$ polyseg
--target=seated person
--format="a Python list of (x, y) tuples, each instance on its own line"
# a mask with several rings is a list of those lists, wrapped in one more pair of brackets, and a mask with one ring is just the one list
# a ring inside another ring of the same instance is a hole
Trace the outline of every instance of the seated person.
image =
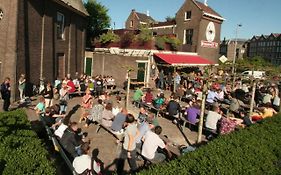
[(195, 101), (195, 103), (194, 101), (190, 107), (186, 109), (185, 114), (186, 112), (186, 118), (190, 123), (194, 125), (198, 122), (197, 119), (199, 115), (200, 117), (200, 101)]
[(166, 158), (166, 157), (163, 153), (159, 153), (157, 150), (158, 147), (165, 149), (164, 148), (169, 152), (164, 142), (159, 136), (161, 134), (162, 130), (161, 126), (156, 126), (154, 130), (154, 132), (150, 131), (147, 131), (143, 138), (143, 143), (141, 155), (142, 154), (145, 158), (149, 159), (152, 163), (156, 163), (163, 162)]
[(45, 115), (44, 115), (43, 119), (46, 123), (46, 125), (50, 127), (54, 126), (55, 127), (54, 125), (59, 122), (61, 122), (61, 120), (66, 116), (64, 115), (56, 114), (54, 110), (53, 111), (51, 107), (47, 107), (45, 111)]
[(107, 104), (106, 104), (105, 108), (102, 113), (102, 120), (101, 122), (103, 126), (107, 127), (111, 127), (113, 118), (114, 118), (114, 116), (112, 112), (112, 105), (113, 104), (109, 103)]
[(176, 124), (179, 122), (177, 121), (179, 117), (180, 111), (181, 113), (181, 108), (179, 103), (178, 101), (174, 99), (174, 95), (171, 95), (171, 98), (167, 105), (167, 108), (166, 108), (169, 114), (169, 116), (174, 118), (173, 122)]
[(238, 110), (242, 108), (240, 107), (244, 107), (248, 106), (244, 104), (244, 102), (236, 98), (236, 96), (234, 92), (230, 98), (230, 104), (229, 108), (230, 112), (231, 112), (237, 115), (237, 113), (240, 111)]
[(147, 91), (145, 95), (143, 100), (144, 102), (144, 103), (148, 104), (152, 104), (153, 98), (153, 94), (151, 93), (151, 89), (147, 89)]
[(103, 110), (104, 112), (104, 107), (102, 103), (102, 100), (100, 99), (99, 98), (97, 102), (99, 102), (95, 105), (94, 106), (90, 112), (90, 115), (87, 116), (85, 127), (88, 127), (91, 122), (101, 122), (102, 116)]
[(126, 109), (125, 108), (121, 110), (122, 111), (118, 113), (115, 117), (112, 123), (111, 127), (112, 131), (116, 133), (117, 134), (122, 134), (124, 132), (123, 127), (126, 120), (127, 113), (128, 113)]
[(218, 97), (219, 99), (218, 94), (218, 92), (217, 94), (216, 89), (214, 86), (211, 88), (212, 89), (208, 91), (208, 93), (206, 101), (210, 104), (213, 104), (216, 100), (217, 102)]
[(208, 114), (206, 118), (206, 122), (205, 124), (206, 128), (212, 131), (216, 132), (217, 130), (217, 126), (218, 122), (222, 117), (220, 113), (220, 108), (218, 106), (214, 105), (213, 108), (213, 110), (208, 112)]
[(272, 106), (270, 102), (265, 104), (264, 104), (262, 108), (261, 109), (263, 113), (262, 116), (263, 120), (265, 118), (273, 117), (272, 116), (278, 113), (272, 108)]
[(67, 85), (69, 88), (68, 92), (71, 93), (75, 92), (76, 90), (76, 88), (72, 80), (70, 79), (68, 79)]
[(60, 138), (60, 142), (65, 150), (74, 158), (80, 155), (81, 155), (81, 153), (79, 149), (79, 147), (82, 143), (82, 139), (78, 134), (78, 126), (76, 122), (71, 122), (69, 126), (64, 132), (61, 139)]
[(138, 122), (141, 123), (145, 121), (148, 115), (147, 112), (144, 107), (141, 107), (140, 110), (138, 117)]
[(164, 93), (160, 93), (159, 97), (158, 95), (157, 98), (154, 100), (154, 104), (153, 104), (155, 108), (160, 109), (164, 103), (165, 102), (165, 98)]
[(134, 94), (133, 95), (133, 102), (135, 102), (139, 104), (141, 101), (143, 94), (142, 90), (140, 89), (142, 88), (137, 88)]
[[(88, 155), (90, 150), (90, 146), (88, 142), (81, 144), (81, 155), (77, 157), (74, 159), (72, 164), (75, 171), (79, 174), (99, 174), (100, 172), (100, 165)], [(94, 165), (91, 165), (92, 164)]]
[(40, 96), (39, 98), (39, 102), (34, 109), (36, 112), (36, 114), (41, 115), (45, 112), (45, 100), (43, 96)]

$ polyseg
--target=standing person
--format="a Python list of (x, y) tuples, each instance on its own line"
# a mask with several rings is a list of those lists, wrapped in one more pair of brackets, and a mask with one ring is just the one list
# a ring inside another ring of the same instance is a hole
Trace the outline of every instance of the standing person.
[(123, 145), (120, 156), (119, 160), (117, 163), (117, 174), (123, 174), (125, 159), (128, 159), (129, 165), (132, 173), (136, 172), (137, 168), (136, 159), (136, 138), (138, 137), (139, 133), (139, 132), (135, 123), (135, 119), (133, 115), (132, 114), (128, 114), (126, 118), (127, 127), (126, 128), (125, 132), (125, 136)]
[(18, 88), (20, 95), (20, 99), (21, 101), (24, 100), (25, 96), (24, 94), (25, 92), (25, 87), (26, 81), (25, 76), (26, 75), (22, 74), (21, 75), (18, 82)]
[(65, 114), (67, 107), (67, 101), (69, 98), (68, 92), (68, 88), (67, 84), (64, 83), (62, 86), (62, 87), (59, 92), (60, 96), (60, 103), (59, 101), (60, 105), (60, 114)]
[(82, 98), (82, 113), (80, 117), (79, 122), (79, 123), (83, 122), (81, 121), (87, 118), (86, 117), (89, 115), (89, 111), (92, 107), (92, 97), (91, 93), (89, 89), (87, 89), (85, 93), (86, 93)]
[(174, 80), (175, 84), (174, 90), (178, 89), (179, 86), (181, 81), (181, 78), (178, 72), (175, 72)]
[(53, 98), (54, 94), (53, 92), (53, 88), (50, 82), (48, 82), (45, 91), (44, 89), (44, 93), (43, 95), (45, 99), (45, 106), (46, 108), (52, 106), (53, 104)]
[(159, 73), (158, 78), (159, 78), (158, 83), (158, 88), (162, 90), (163, 90), (164, 86), (164, 72), (162, 69)]
[(2, 98), (4, 101), (3, 106), (3, 110), (6, 111), (10, 110), (9, 109), (10, 104), (11, 90), (10, 83), (10, 79), (8, 76), (1, 85), (1, 91), (0, 89)]

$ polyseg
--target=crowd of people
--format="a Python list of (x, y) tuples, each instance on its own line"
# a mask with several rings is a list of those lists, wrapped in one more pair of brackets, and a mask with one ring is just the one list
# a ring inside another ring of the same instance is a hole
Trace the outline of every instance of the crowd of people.
[[(36, 113), (41, 116), (44, 121), (54, 132), (63, 147), (68, 153), (73, 162), (74, 169), (80, 174), (91, 171), (96, 173), (100, 173), (102, 168), (100, 162), (93, 160), (90, 155), (90, 142), (82, 131), (78, 127), (78, 123), (84, 122), (84, 127), (90, 127), (91, 124), (98, 124), (110, 130), (117, 138), (116, 143), (123, 144), (117, 164), (117, 173), (122, 175), (125, 161), (127, 159), (132, 173), (138, 170), (136, 162), (139, 154), (143, 159), (152, 163), (160, 163), (172, 156), (165, 142), (160, 137), (162, 130), (154, 110), (158, 111), (162, 111), (162, 115), (168, 115), (174, 124), (180, 124), (182, 119), (186, 120), (196, 127), (198, 125), (201, 109), (203, 94), (203, 83), (204, 79), (201, 72), (193, 73), (186, 77), (177, 72), (173, 74), (164, 75), (164, 71), (160, 71), (156, 80), (157, 93), (150, 88), (137, 88), (133, 93), (132, 101), (139, 109), (139, 113), (136, 117), (125, 108), (120, 96), (114, 98), (107, 93), (105, 89), (112, 89), (116, 87), (114, 79), (110, 76), (100, 77), (102, 76), (90, 77), (85, 75), (77, 76), (77, 74), (73, 80), (69, 74), (62, 80), (57, 79), (54, 83), (47, 82), (35, 108)], [(230, 81), (221, 81), (214, 78), (208, 81), (208, 90), (206, 98), (206, 107), (204, 121), (204, 128), (211, 133), (206, 134), (207, 139), (212, 139), (214, 135), (212, 133), (227, 134), (237, 129), (249, 126), (266, 118), (274, 116), (279, 111), (280, 105), (280, 96), (278, 84), (259, 81), (256, 86), (254, 101), (254, 110), (249, 116), (249, 111), (253, 88), (248, 81), (237, 79), (233, 86)], [(81, 102), (81, 113), (78, 121), (68, 121), (66, 113), (70, 96), (75, 93), (82, 95)], [(9, 82), (11, 80), (7, 77), (1, 85), (1, 94), (4, 101), (3, 110), (8, 111), (10, 103), (11, 90)], [(21, 75), (18, 84), (21, 99), (24, 99), (25, 76)], [(59, 101), (55, 104), (54, 99)]]

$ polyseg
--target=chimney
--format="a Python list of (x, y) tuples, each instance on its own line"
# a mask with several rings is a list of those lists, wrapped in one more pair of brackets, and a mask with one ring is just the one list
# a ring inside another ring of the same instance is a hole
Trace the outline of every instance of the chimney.
[(204, 0), (204, 5), (207, 6), (209, 6), (207, 4), (207, 0)]
[(132, 9), (132, 12), (135, 12), (135, 9)]
[(150, 16), (149, 11), (150, 10), (147, 10), (146, 15), (149, 16)]

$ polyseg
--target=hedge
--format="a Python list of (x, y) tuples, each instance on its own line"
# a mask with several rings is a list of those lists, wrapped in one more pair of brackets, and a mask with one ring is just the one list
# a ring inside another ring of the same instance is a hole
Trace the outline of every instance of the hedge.
[(48, 153), (41, 141), (33, 130), (31, 129), (31, 125), (27, 118), (26, 114), (21, 110), (16, 110), (18, 111), (0, 113), (0, 174), (6, 175), (29, 174), (39, 174), (37, 175), (46, 174), (57, 174), (52, 161), (48, 159)]
[(196, 150), (168, 163), (165, 163), (150, 167), (149, 169), (141, 172), (138, 174), (149, 174), (153, 175), (158, 174), (164, 175), (173, 174), (188, 174), (197, 175), (195, 174), (222, 175), (229, 174), (234, 175), (243, 174), (264, 175), (268, 174), (273, 175), (281, 174), (281, 114), (265, 120), (262, 123), (256, 124), (250, 127), (239, 130), (228, 135), (221, 136)]

